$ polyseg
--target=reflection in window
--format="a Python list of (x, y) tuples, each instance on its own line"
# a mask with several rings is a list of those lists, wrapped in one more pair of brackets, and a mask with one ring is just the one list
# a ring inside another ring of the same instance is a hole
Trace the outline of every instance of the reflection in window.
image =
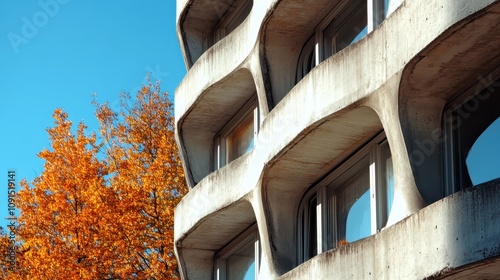
[(227, 157), (229, 162), (248, 152), (253, 148), (254, 138), (254, 116), (250, 113), (232, 130), (228, 134), (226, 140), (228, 153)]
[(367, 0), (358, 0), (353, 2), (338, 15), (332, 21), (325, 29), (323, 34), (325, 42), (325, 57), (330, 56), (340, 51), (346, 47), (356, 42), (367, 34), (368, 29), (367, 26)]
[(221, 130), (215, 137), (214, 150), (214, 169), (218, 169), (241, 156), (251, 151), (254, 146), (254, 138), (257, 132), (258, 126), (258, 110), (255, 96), (253, 96), (235, 115)]
[(359, 239), (369, 236), (371, 231), (370, 224), (370, 202), (369, 198), (370, 180), (368, 165), (362, 171), (355, 175), (348, 182), (341, 186), (341, 190), (337, 192), (338, 210), (337, 208), (338, 222), (338, 240), (345, 240), (349, 242), (353, 242)]
[(232, 255), (226, 259), (226, 278), (232, 280), (240, 280), (255, 279), (255, 247), (254, 242), (249, 242), (249, 243), (237, 251)]
[(391, 210), (394, 194), (394, 178), (391, 152), (385, 136), (381, 133), (345, 162), (334, 170), (321, 182), (304, 196), (299, 212), (299, 241), (299, 262), (305, 261), (326, 249), (331, 249), (347, 242), (354, 242), (375, 233), (386, 225), (389, 214)]
[(384, 0), (384, 17), (386, 18), (396, 10), (401, 4), (402, 0)]
[(302, 48), (297, 65), (297, 83), (317, 65), (327, 58), (362, 39), (400, 6), (403, 0), (352, 0), (343, 2), (333, 8), (325, 18), (323, 18), (314, 32)]
[(467, 169), (473, 185), (477, 185), (500, 177), (500, 118), (497, 118), (478, 138), (470, 150), (466, 160)]
[(214, 270), (216, 280), (252, 280), (256, 279), (259, 264), (260, 254), (260, 247), (256, 224), (247, 229), (234, 240), (227, 245), (220, 252), (216, 254), (215, 271)]
[(449, 195), (457, 191), (500, 177), (499, 165), (500, 157), (499, 139), (500, 135), (500, 112), (499, 108), (500, 100), (500, 79), (494, 81), (491, 74), (488, 78), (492, 82), (483, 89), (477, 85), (459, 95), (449, 103), (445, 109), (444, 118), (445, 143), (444, 152), (445, 194)]

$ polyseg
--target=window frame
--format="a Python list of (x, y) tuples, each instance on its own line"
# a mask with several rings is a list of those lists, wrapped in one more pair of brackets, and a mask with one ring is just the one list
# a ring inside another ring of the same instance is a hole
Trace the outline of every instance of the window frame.
[[(489, 84), (483, 77), (485, 76), (479, 76), (479, 80), (463, 91), (451, 97), (443, 109), (442, 126), (443, 135), (442, 144), (443, 188), (444, 196), (448, 196), (454, 193), (474, 185), (471, 180), (466, 163), (467, 156), (460, 151), (463, 149), (460, 133), (461, 133), (462, 119), (466, 119), (470, 118), (470, 114), (477, 113), (481, 114), (481, 110), (469, 111), (463, 108), (468, 101), (479, 98), (479, 102), (486, 102), (478, 97), (488, 91), (492, 95), (490, 88), (492, 84), (497, 83), (500, 79), (500, 66), (485, 75), (492, 78)], [(475, 143), (486, 129), (474, 140)], [(455, 129), (455, 124), (460, 120), (460, 124)], [(466, 114), (467, 117), (457, 115), (462, 115), (459, 111)], [(474, 146), (474, 142), (468, 151)]]
[[(311, 36), (303, 46), (298, 59), (296, 75), (296, 81), (298, 82), (312, 70), (316, 66), (329, 57), (334, 55), (339, 51), (334, 51), (330, 54), (326, 47), (324, 39), (324, 33), (326, 28), (345, 12), (349, 9), (354, 9), (350, 14), (354, 12), (358, 6), (354, 7), (350, 5), (362, 5), (363, 1), (366, 1), (366, 6), (367, 12), (366, 16), (367, 24), (367, 33), (352, 44), (353, 44), (365, 37), (384, 21), (393, 11), (388, 11), (386, 15), (385, 6), (385, 0), (363, 0), (353, 4), (351, 0), (343, 0), (336, 4), (332, 9), (318, 25)], [(308, 68), (308, 60), (312, 46), (314, 46), (314, 54), (315, 62), (312, 68), (307, 71), (303, 70)], [(396, 9), (402, 4), (402, 0), (394, 0), (400, 2), (395, 5)], [(343, 21), (348, 21), (348, 16), (347, 18)]]
[(367, 34), (366, 34), (351, 44), (355, 43), (367, 35), (372, 30), (368, 30), (370, 16), (368, 4), (372, 0), (356, 0), (356, 2), (348, 1), (350, 2), (345, 1), (340, 3), (339, 7), (335, 9), (322, 22), (318, 31), (321, 35), (321, 37), (319, 41), (323, 56), (321, 56), (325, 59), (339, 52), (344, 48), (338, 50), (336, 48), (338, 36), (332, 36), (330, 44), (331, 44), (331, 48), (327, 48), (325, 38), (325, 34), (328, 28), (332, 28), (336, 31), (333, 33), (338, 33), (351, 18), (362, 5), (363, 7), (363, 2), (365, 2), (367, 11), (366, 15), (367, 27)]
[(217, 170), (228, 164), (232, 161), (242, 156), (240, 155), (233, 159), (229, 161), (229, 156), (228, 149), (229, 151), (228, 136), (234, 131), (249, 118), (253, 118), (253, 131), (254, 147), (255, 145), (255, 141), (259, 128), (259, 109), (256, 95), (255, 92), (252, 96), (241, 108), (223, 127), (216, 135), (214, 139), (214, 148), (213, 152), (214, 158), (213, 165), (214, 163), (214, 170)]
[[(319, 34), (316, 34), (310, 37), (307, 42), (304, 46), (299, 57), (298, 65), (298, 69), (296, 79), (298, 81), (307, 75), (313, 68), (319, 64), (320, 59), (318, 55), (319, 44), (315, 42), (317, 42), (316, 36)], [(312, 55), (312, 61), (310, 58)]]
[(227, 271), (226, 267), (226, 263), (227, 259), (234, 255), (239, 250), (254, 241), (255, 265), (255, 279), (259, 278), (258, 277), (258, 273), (260, 268), (261, 250), (260, 239), (258, 232), (258, 228), (256, 223), (255, 223), (245, 230), (234, 239), (226, 245), (218, 252), (214, 256), (214, 280), (223, 280), (227, 279), (226, 273)]
[[(382, 170), (382, 145), (389, 145), (384, 132), (380, 132), (345, 160), (326, 175), (323, 179), (306, 191), (299, 205), (298, 212), (298, 263), (302, 263), (313, 257), (308, 246), (309, 239), (306, 233), (310, 230), (306, 227), (311, 224), (308, 214), (309, 202), (312, 197), (317, 196), (316, 218), (317, 248), (317, 255), (322, 253), (328, 250), (336, 248), (339, 241), (338, 232), (337, 210), (338, 204), (336, 197), (331, 194), (338, 190), (356, 174), (365, 168), (369, 168), (370, 184), (369, 190), (370, 204), (370, 235), (373, 235), (385, 227), (389, 213), (382, 214), (383, 211), (387, 210), (387, 201), (384, 194), (387, 190), (387, 186), (382, 185), (382, 178), (386, 174), (381, 174)], [(368, 161), (368, 166), (362, 166), (364, 160)]]
[[(228, 10), (223, 16), (219, 22), (214, 28), (214, 32), (213, 36), (214, 44), (222, 39), (235, 29), (239, 24), (234, 26), (236, 22), (240, 21), (240, 24), (245, 20), (246, 16), (249, 15), (252, 9), (253, 4), (253, 0), (236, 0)], [(247, 15), (243, 15), (246, 10), (249, 9), (249, 11)], [(228, 33), (228, 28), (230, 29)], [(241, 17), (245, 16), (245, 18)]]

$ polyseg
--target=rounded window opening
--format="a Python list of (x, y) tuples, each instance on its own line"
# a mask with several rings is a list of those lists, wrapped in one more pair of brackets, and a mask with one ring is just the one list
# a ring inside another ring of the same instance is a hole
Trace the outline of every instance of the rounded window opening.
[(299, 262), (303, 262), (323, 252), (361, 239), (370, 236), (386, 226), (394, 197), (394, 178), (392, 158), (388, 142), (383, 132), (381, 132), (338, 166), (333, 169), (324, 179), (306, 193), (302, 200), (298, 215), (299, 219), (299, 226), (298, 230), (299, 240), (298, 249)]
[(259, 238), (257, 225), (254, 224), (237, 236), (234, 240), (229, 243), (216, 254), (214, 266), (214, 279), (221, 280), (237, 279), (246, 280), (250, 280), (257, 279), (260, 263), (261, 253), (260, 238)]
[(484, 78), (481, 85), (475, 85), (452, 100), (448, 105), (444, 115), (445, 145), (444, 151), (445, 193), (449, 195), (457, 191), (484, 183), (500, 177), (500, 148), (499, 144), (500, 134), (500, 112), (499, 108), (500, 100), (500, 79), (495, 79), (492, 73)]

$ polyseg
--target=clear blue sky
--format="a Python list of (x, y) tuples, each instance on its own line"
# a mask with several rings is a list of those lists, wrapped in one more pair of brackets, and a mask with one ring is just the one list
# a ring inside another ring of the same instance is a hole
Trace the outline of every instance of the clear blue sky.
[(7, 211), (7, 170), (12, 169), (16, 170), (18, 181), (24, 177), (30, 181), (42, 172), (43, 162), (35, 155), (50, 144), (45, 129), (52, 126), (52, 112), (57, 106), (66, 110), (74, 124), (83, 120), (89, 127), (89, 131), (98, 129), (90, 96), (95, 92), (100, 102), (108, 101), (116, 107), (119, 93), (125, 91), (133, 93), (141, 86), (147, 73), (151, 71), (152, 79), (162, 79), (162, 89), (172, 94), (186, 72), (175, 31), (175, 0), (122, 1), (114, 0), (101, 1), (51, 0), (29, 1), (7, 0), (0, 2), (0, 93), (1, 99), (0, 122), (0, 225), (5, 228)]

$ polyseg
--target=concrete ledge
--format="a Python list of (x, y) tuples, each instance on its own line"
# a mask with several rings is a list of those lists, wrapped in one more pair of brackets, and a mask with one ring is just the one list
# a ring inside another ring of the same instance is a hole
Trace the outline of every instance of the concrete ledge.
[(182, 154), (189, 186), (191, 189), (198, 182), (212, 171), (213, 171), (214, 141), (216, 135), (224, 126), (256, 92), (256, 87), (252, 75), (248, 69), (243, 68), (229, 76), (219, 82), (203, 93), (182, 119), (179, 120), (176, 127), (176, 135), (182, 148)]
[[(261, 277), (269, 279), (287, 272), (281, 279), (329, 279), (336, 274), (341, 279), (419, 279), (462, 267), (498, 256), (499, 182), (493, 187), (475, 188), (441, 200), (378, 234), (341, 248), (320, 255), (290, 271), (296, 264), (296, 206), (303, 191), (351, 150), (359, 146), (367, 136), (360, 131), (367, 128), (370, 133), (384, 128), (394, 157), (396, 189), (391, 223), (395, 223), (424, 207), (417, 198), (420, 194), (416, 187), (408, 156), (407, 142), (414, 138), (403, 139), (404, 126), (400, 122), (398, 112), (401, 77), (409, 62), (420, 60), (419, 55), (433, 44), (440, 45), (442, 33), (454, 27), (461, 28), (460, 21), (475, 18), (475, 13), (493, 3), (498, 6), (499, 0), (468, 1), (464, 0), (428, 0), (424, 1), (407, 1), (377, 29), (362, 40), (323, 62), (292, 88), (270, 113), (265, 115), (253, 151), (203, 178), (197, 184), (176, 208), (175, 242), (182, 271), (196, 271), (197, 261), (207, 261), (216, 248), (221, 248), (244, 225), (257, 220), (261, 237), (265, 264), (270, 266)], [(221, 82), (229, 78), (243, 68), (249, 69), (254, 79), (262, 79), (262, 73), (256, 73), (255, 59), (263, 55), (256, 41), (262, 32), (260, 24), (268, 11), (254, 9), (244, 23), (203, 55), (188, 73), (176, 92), (176, 125), (180, 125), (199, 101)], [(343, 150), (327, 159), (318, 149), (313, 151), (319, 156), (315, 158), (299, 153), (325, 141), (324, 137), (335, 134), (340, 142), (343, 136), (349, 139), (339, 145)], [(306, 177), (290, 191), (288, 181), (290, 175), (299, 175), (290, 170), (292, 161), (307, 166), (301, 171)], [(359, 118), (371, 118), (365, 124), (357, 126), (357, 135), (349, 135), (342, 129)], [(210, 265), (203, 262), (203, 271), (184, 277), (188, 279), (206, 279)], [(186, 153), (183, 159), (186, 171), (197, 158), (195, 152), (191, 151), (194, 160), (186, 162)], [(202, 260), (196, 257), (196, 250), (207, 251)], [(418, 187), (440, 189), (439, 185), (427, 184)], [(495, 221), (496, 225), (488, 225), (488, 219)], [(180, 141), (181, 149), (187, 150), (185, 144)], [(408, 188), (417, 192), (403, 192)], [(240, 220), (236, 219), (240, 213), (244, 214)], [(484, 248), (493, 248), (487, 253)]]
[(176, 103), (175, 110), (175, 115), (177, 121), (183, 117), (206, 90), (221, 80), (238, 71), (243, 62), (248, 59), (249, 55), (255, 44), (257, 35), (256, 32), (251, 32), (254, 11), (252, 11), (247, 19), (237, 28), (232, 33), (225, 37), (205, 52), (203, 54), (188, 72), (177, 88), (175, 94), (175, 99)]
[[(438, 201), (391, 227), (375, 235), (342, 247), (328, 251), (315, 257), (279, 278), (284, 280), (289, 279), (423, 279), (427, 277), (443, 277), (464, 266), (484, 262), (484, 265), (496, 264), (491, 260), (500, 258), (500, 179), (493, 181), (455, 194)], [(497, 265), (496, 273), (500, 273), (500, 269)], [(468, 275), (469, 279), (473, 279), (475, 275)], [(500, 274), (494, 274), (496, 278)]]
[[(224, 244), (218, 244), (214, 238), (219, 239), (213, 230), (208, 232), (200, 231), (208, 237), (205, 239), (194, 238), (202, 242), (200, 243), (189, 241), (194, 236), (193, 233), (212, 216), (217, 216), (217, 214), (242, 202), (251, 200), (252, 192), (256, 187), (260, 176), (260, 168), (255, 168), (253, 172), (249, 172), (247, 167), (250, 163), (255, 161), (253, 152), (251, 152), (235, 160), (224, 167), (212, 173), (199, 183), (197, 187), (190, 191), (175, 208), (175, 222), (174, 239), (177, 246), (181, 247), (185, 246), (193, 248), (213, 249), (213, 248)], [(223, 231), (230, 227), (236, 220), (225, 220), (225, 224), (217, 230)], [(251, 211), (252, 220), (255, 221), (255, 214)], [(230, 240), (225, 239), (226, 244)], [(241, 176), (235, 175), (233, 174), (241, 174)]]
[[(399, 92), (397, 113), (401, 122), (407, 150), (413, 170), (413, 175), (420, 192), (427, 203), (432, 203), (442, 197), (442, 188), (433, 187), (441, 184), (444, 180), (442, 166), (442, 146), (441, 131), (443, 112), (444, 106), (453, 100), (454, 96), (464, 91), (475, 84), (491, 83), (491, 71), (500, 65), (500, 2), (496, 1), (486, 7), (460, 21), (446, 30), (413, 58), (406, 66), (403, 72)], [(433, 4), (451, 17), (473, 11), (479, 1), (471, 1), (456, 6), (454, 2), (442, 3), (437, 1)], [(426, 31), (428, 26), (422, 26)]]

